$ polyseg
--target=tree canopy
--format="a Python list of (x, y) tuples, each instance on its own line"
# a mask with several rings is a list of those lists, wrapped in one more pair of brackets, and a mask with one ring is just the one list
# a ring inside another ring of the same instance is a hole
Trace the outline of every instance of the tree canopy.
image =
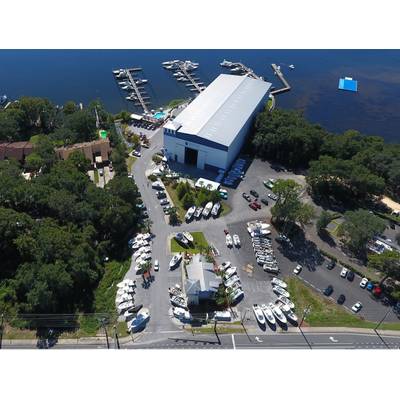
[(364, 209), (360, 209), (355, 211), (347, 211), (344, 215), (344, 222), (339, 227), (337, 232), (349, 249), (357, 255), (365, 255), (367, 243), (376, 235), (382, 233), (386, 226), (384, 221), (370, 212)]

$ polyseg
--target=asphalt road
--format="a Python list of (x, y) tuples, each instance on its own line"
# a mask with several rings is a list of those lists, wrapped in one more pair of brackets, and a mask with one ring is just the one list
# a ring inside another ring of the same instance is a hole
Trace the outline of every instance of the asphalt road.
[[(135, 349), (224, 349), (237, 350), (256, 349), (260, 350), (265, 349), (385, 349), (400, 350), (400, 337), (387, 334), (335, 332), (329, 333), (292, 332), (277, 334), (206, 334), (197, 334), (193, 335), (179, 331), (170, 331), (156, 337), (149, 332), (139, 341), (120, 345), (120, 350)], [(75, 349), (102, 349), (107, 350), (106, 341), (93, 343), (67, 344), (57, 344), (49, 350)], [(15, 344), (11, 345), (4, 342), (1, 349), (35, 349), (33, 344)], [(110, 349), (115, 349), (116, 345), (110, 337)]]

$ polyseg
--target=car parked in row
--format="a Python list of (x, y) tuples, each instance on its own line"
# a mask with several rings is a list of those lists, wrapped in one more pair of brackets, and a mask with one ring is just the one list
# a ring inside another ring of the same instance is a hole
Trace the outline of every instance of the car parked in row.
[(251, 202), (251, 198), (248, 194), (244, 192), (243, 194), (242, 192), (242, 196), (246, 201)]
[(259, 196), (258, 192), (253, 189), (251, 191), (250, 189), (250, 194), (256, 198), (260, 197)]

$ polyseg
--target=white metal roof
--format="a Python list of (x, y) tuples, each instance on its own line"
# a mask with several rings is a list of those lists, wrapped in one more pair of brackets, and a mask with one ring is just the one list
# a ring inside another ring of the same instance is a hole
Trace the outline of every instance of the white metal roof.
[(238, 132), (245, 123), (271, 87), (271, 83), (244, 76), (221, 74), (202, 92), (175, 118), (174, 122), (181, 125), (178, 132), (195, 135), (228, 146), (235, 138)]

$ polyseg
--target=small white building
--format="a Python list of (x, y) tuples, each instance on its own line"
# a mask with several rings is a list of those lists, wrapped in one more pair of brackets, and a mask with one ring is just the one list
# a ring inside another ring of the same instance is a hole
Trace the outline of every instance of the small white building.
[(245, 76), (221, 74), (182, 111), (175, 119), (167, 122), (164, 126), (164, 147), (166, 151), (167, 158), (176, 162), (192, 165), (198, 168), (218, 172), (218, 170), (227, 170), (239, 153), (245, 141), (257, 113), (261, 111), (268, 99), (268, 94), (271, 83)]

